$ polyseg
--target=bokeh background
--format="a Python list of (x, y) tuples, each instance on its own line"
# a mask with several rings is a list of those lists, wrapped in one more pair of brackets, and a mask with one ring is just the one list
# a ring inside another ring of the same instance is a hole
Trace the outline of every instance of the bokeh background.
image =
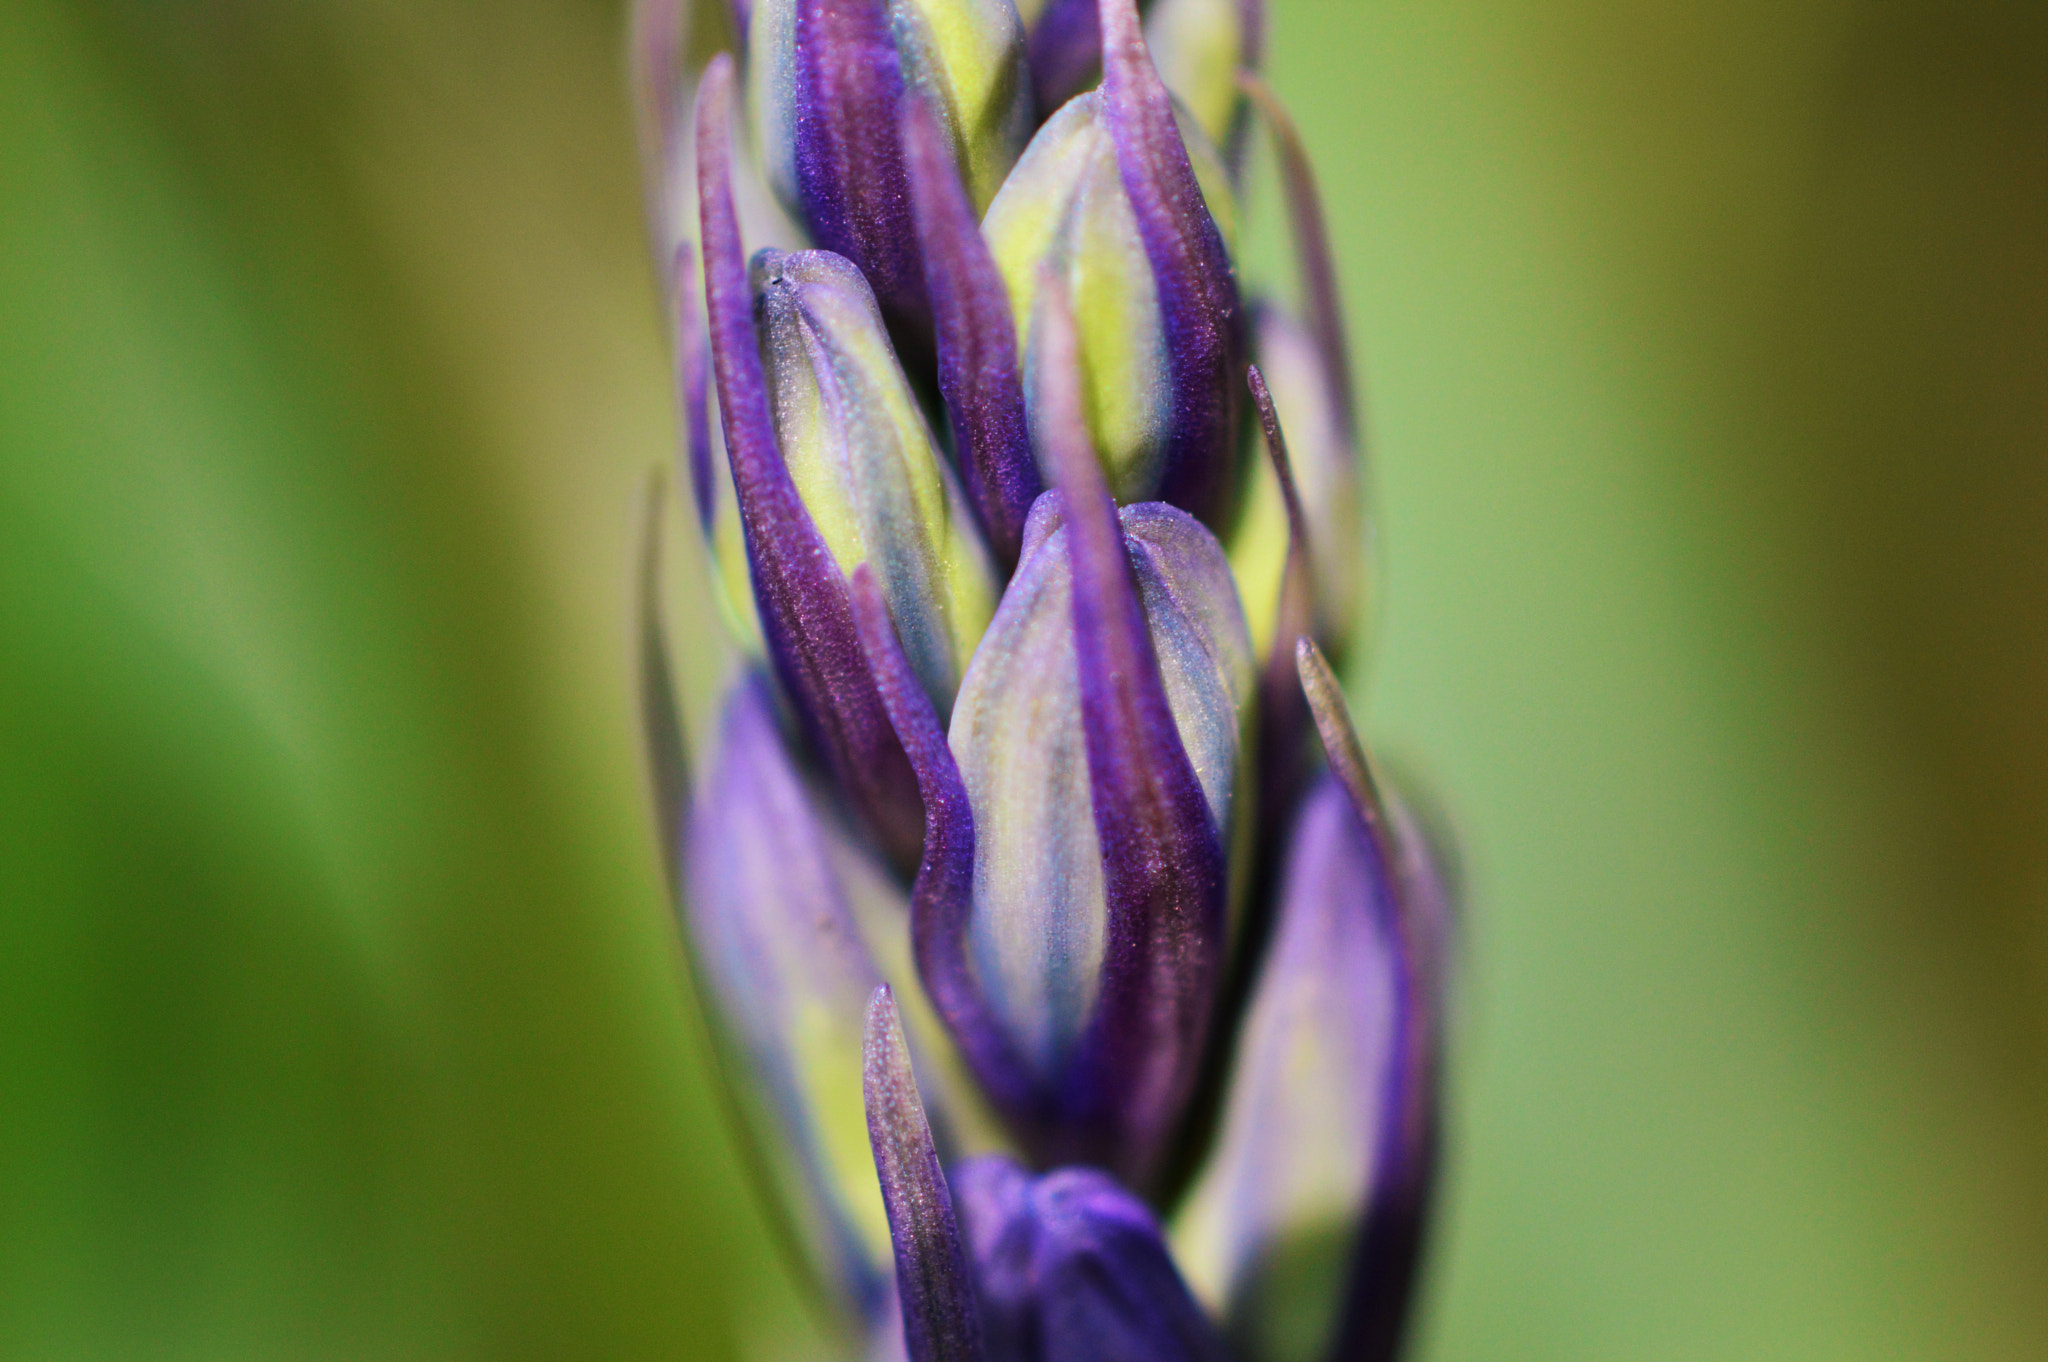
[[(11, 1359), (710, 1359), (801, 1354), (776, 1331), (794, 1308), (712, 1111), (645, 815), (628, 671), (627, 598), (638, 489), (672, 439), (661, 336), (640, 225), (618, 3), (567, 0), (10, 0), (0, 6), (0, 1357)], [(1431, 778), (1462, 832), (1471, 892), (1451, 1175), (1419, 1353), (1426, 1359), (2048, 1358), (2048, 10), (2035, 0), (1274, 0), (1272, 71), (1322, 165), (1369, 394), (1386, 568), (1384, 630), (1357, 697), (1379, 742)], [(700, 687), (715, 665), (684, 554), (676, 588)]]

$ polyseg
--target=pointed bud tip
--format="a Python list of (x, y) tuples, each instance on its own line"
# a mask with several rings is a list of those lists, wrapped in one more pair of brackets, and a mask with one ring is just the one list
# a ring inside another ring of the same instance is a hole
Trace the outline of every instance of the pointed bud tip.
[(897, 1293), (902, 1314), (904, 1349), (910, 1362), (980, 1362), (982, 1355), (980, 1329), (971, 1280), (947, 1182), (939, 1161), (891, 990), (884, 983), (870, 996), (864, 1044), (864, 1092), (871, 1146), (895, 1255)]
[(877, 1036), (898, 1026), (897, 1011), (891, 986), (885, 983), (877, 986), (869, 1000), (866, 1022), (867, 1040), (870, 1047), (875, 1043)]

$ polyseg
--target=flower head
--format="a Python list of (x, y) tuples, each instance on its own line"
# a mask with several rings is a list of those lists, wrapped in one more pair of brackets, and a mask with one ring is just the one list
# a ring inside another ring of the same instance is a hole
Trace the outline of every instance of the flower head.
[[(1357, 416), (1320, 209), (1297, 137), (1255, 74), (1265, 21), (1257, 0), (1156, 0), (1142, 26), (1134, 0), (766, 0), (712, 11), (724, 40), (683, 41), (675, 9), (647, 0), (636, 17), (654, 228), (675, 328), (686, 478), (739, 623), (742, 659), (703, 778), (689, 779), (651, 566), (643, 583), (643, 695), (666, 853), (735, 1114), (805, 1265), (859, 1346), (921, 1362), (1284, 1361), (1389, 1357), (1407, 1318), (1437, 1159), (1447, 897), (1430, 848), (1375, 774), (1328, 661), (1356, 653), (1368, 560)], [(1252, 113), (1275, 134), (1305, 288), (1298, 312), (1245, 291), (1232, 260), (1237, 184)]]

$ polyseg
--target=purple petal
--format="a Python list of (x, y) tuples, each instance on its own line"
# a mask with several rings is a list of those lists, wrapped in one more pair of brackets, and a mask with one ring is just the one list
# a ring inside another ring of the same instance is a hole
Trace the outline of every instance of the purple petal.
[(1016, 564), (1025, 520), (1042, 487), (1030, 446), (1010, 301), (942, 133), (924, 101), (913, 96), (902, 103), (904, 145), (935, 330), (940, 386), (952, 418), (960, 475), (1003, 570)]
[(1243, 322), (1233, 272), (1220, 231), (1207, 208), (1174, 116), (1171, 99), (1148, 58), (1134, 0), (1099, 0), (1103, 49), (1103, 113), (1116, 148), (1119, 168), (1156, 281), (1168, 351), (1172, 396), (1159, 497), (1214, 526), (1231, 506), (1237, 479), (1237, 419), (1244, 350)]
[(785, 1230), (844, 1314), (864, 1320), (877, 1308), (886, 1286), (889, 1243), (878, 1231), (875, 1183), (843, 1160), (849, 1140), (860, 1140), (859, 1080), (866, 1006), (880, 978), (847, 892), (836, 828), (823, 816), (779, 731), (765, 678), (749, 674), (726, 697), (715, 755), (691, 808), (683, 915), (699, 992), (716, 1042), (725, 1096), (745, 1135), (770, 1208), (786, 1220)]
[(1397, 839), (1396, 826), (1352, 722), (1339, 683), (1312, 640), (1303, 637), (1296, 649), (1302, 684), (1333, 773), (1363, 825), (1376, 879), (1395, 886), (1393, 923), (1396, 1036), (1369, 1213), (1353, 1265), (1352, 1288), (1332, 1358), (1348, 1362), (1383, 1362), (1397, 1353), (1408, 1319), (1438, 1161), (1441, 1055), (1441, 982), (1429, 905)]
[(981, 1362), (983, 1354), (972, 1286), (948, 1187), (919, 1095), (911, 1062), (890, 989), (884, 984), (876, 989), (867, 1012), (864, 1047), (864, 1092), (869, 1134), (894, 1249), (897, 1291), (902, 1315), (904, 1350), (910, 1362)]
[[(1326, 774), (1302, 806), (1288, 840), (1273, 929), (1234, 1049), (1218, 1135), (1175, 1226), (1176, 1257), (1244, 1354), (1254, 1357), (1319, 1355), (1335, 1334), (1368, 1205), (1390, 1090), (1396, 1026), (1393, 885), (1375, 876), (1372, 849), (1342, 787)], [(1292, 1348), (1275, 1347), (1283, 1337), (1301, 1341)]]
[(1212, 1326), (1181, 1280), (1152, 1216), (1143, 1203), (1103, 1173), (1089, 1168), (1066, 1168), (1035, 1178), (1004, 1158), (982, 1158), (959, 1165), (954, 1174), (955, 1203), (975, 1267), (985, 1341), (990, 1362), (1222, 1362), (1227, 1355)]
[(1108, 906), (1103, 963), (1096, 1014), (1072, 1063), (1062, 1096), (1090, 1155), (1142, 1183), (1148, 1177), (1190, 1094), (1210, 1022), (1225, 937), (1226, 872), (1219, 830), (1172, 717), (1116, 512), (1083, 424), (1073, 321), (1061, 282), (1047, 278), (1040, 323), (1043, 423), (1066, 514), (1073, 579), (1072, 610), (1090, 779)]
[(1042, 122), (1069, 99), (1085, 90), (1095, 79), (1101, 64), (1101, 42), (1096, 0), (1049, 0), (1027, 37), (1027, 52), (1038, 116)]
[(893, 860), (909, 862), (917, 855), (922, 821), (914, 774), (888, 721), (855, 632), (845, 581), (802, 503), (779, 450), (752, 314), (752, 295), (730, 185), (731, 60), (723, 54), (707, 68), (697, 100), (699, 194), (711, 341), (726, 448), (745, 533), (751, 577), (770, 657), (813, 742)]
[(818, 246), (851, 259), (864, 273), (891, 322), (921, 336), (929, 333), (929, 304), (911, 211), (898, 122), (904, 84), (885, 0), (797, 0), (794, 24), (794, 177), (798, 208)]
[(953, 754), (933, 708), (904, 655), (872, 572), (863, 564), (852, 578), (852, 599), (861, 642), (884, 703), (918, 778), (926, 819), (923, 852), (912, 893), (911, 920), (916, 963), (927, 992), (990, 1100), (1017, 1128), (1028, 1130), (1043, 1124), (1042, 1106), (1012, 1046), (991, 1016), (966, 955), (966, 926), (972, 899), (974, 824), (967, 793)]

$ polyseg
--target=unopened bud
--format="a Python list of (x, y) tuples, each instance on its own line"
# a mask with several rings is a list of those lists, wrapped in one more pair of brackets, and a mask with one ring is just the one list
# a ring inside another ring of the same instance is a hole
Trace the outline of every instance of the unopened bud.
[(922, 94), (949, 139), (963, 180), (977, 206), (988, 203), (1029, 133), (1029, 103), (1021, 27), (1010, 0), (758, 0), (750, 12), (748, 61), (755, 123), (769, 182), (819, 246), (849, 257), (866, 273), (891, 321), (921, 333), (929, 328), (927, 293), (907, 191), (897, 110), (906, 89)]
[(844, 258), (824, 251), (770, 252), (757, 256), (753, 268), (757, 319), (779, 446), (798, 494), (843, 574), (870, 565), (914, 671), (942, 715), (948, 713), (964, 667), (991, 614), (997, 589), (989, 557), (893, 350), (877, 306), (860, 272)]
[[(1128, 0), (1104, 0), (1103, 14), (1110, 39), (1103, 87), (1070, 101), (1041, 128), (988, 210), (983, 227), (1009, 292), (1028, 371), (1040, 363), (1033, 340), (1044, 278), (1057, 276), (1070, 296), (1080, 336), (1083, 410), (1113, 493), (1120, 502), (1163, 499), (1215, 525), (1233, 504), (1238, 467), (1237, 416), (1243, 379), (1243, 327), (1227, 245), (1234, 202), (1221, 161), (1197, 128), (1179, 122), (1147, 57)], [(1033, 405), (1034, 444), (1045, 446)], [(1038, 384), (1026, 379), (1027, 402)]]

